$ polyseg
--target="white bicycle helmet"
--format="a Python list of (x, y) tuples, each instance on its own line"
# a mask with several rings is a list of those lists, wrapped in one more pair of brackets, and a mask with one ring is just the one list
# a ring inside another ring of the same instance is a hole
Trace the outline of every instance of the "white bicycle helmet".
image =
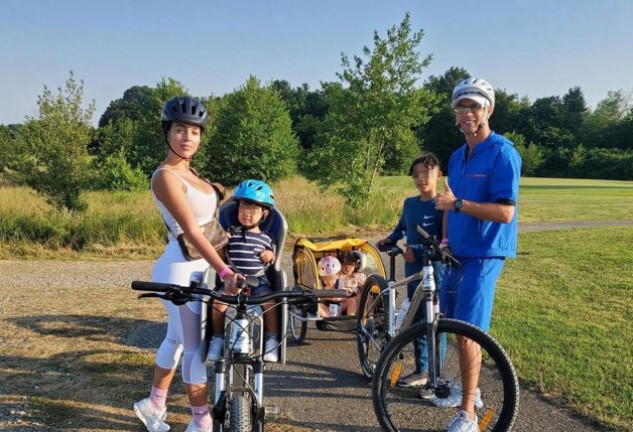
[(318, 270), (319, 276), (323, 276), (334, 275), (340, 273), (341, 269), (341, 263), (336, 257), (332, 256), (325, 256), (319, 260), (318, 265)]
[(469, 78), (459, 82), (455, 87), (452, 94), (451, 103), (451, 107), (455, 108), (460, 100), (465, 99), (472, 99), (478, 102), (484, 107), (486, 100), (494, 110), (495, 96), (493, 87), (486, 80), (479, 78)]

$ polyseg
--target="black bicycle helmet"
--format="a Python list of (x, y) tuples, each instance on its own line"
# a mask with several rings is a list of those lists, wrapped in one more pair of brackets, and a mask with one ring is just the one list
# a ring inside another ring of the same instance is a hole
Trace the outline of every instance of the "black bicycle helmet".
[(162, 108), (161, 119), (164, 122), (176, 122), (189, 124), (198, 126), (204, 129), (208, 119), (208, 114), (206, 109), (200, 101), (195, 98), (188, 96), (176, 97), (166, 102)]

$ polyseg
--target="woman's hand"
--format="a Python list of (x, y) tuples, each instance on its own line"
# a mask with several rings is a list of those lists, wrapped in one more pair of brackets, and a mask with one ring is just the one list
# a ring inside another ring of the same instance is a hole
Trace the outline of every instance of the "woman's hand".
[(228, 293), (233, 294), (238, 294), (240, 290), (237, 285), (237, 282), (241, 280), (245, 280), (245, 276), (234, 273), (232, 271), (226, 275), (223, 280), (224, 281), (225, 289)]

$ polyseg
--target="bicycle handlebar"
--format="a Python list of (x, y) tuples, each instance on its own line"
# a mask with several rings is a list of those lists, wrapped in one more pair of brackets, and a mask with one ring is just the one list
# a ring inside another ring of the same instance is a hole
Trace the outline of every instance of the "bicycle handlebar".
[(452, 263), (461, 268), (461, 264), (459, 262), (451, 253), (447, 252), (446, 248), (442, 247), (436, 236), (433, 236), (427, 233), (423, 228), (416, 224), (416, 231), (420, 237), (424, 246), (435, 254), (441, 260), (448, 264)]
[(307, 302), (319, 298), (345, 298), (349, 295), (345, 289), (334, 289), (314, 290), (306, 286), (298, 285), (293, 290), (274, 292), (254, 297), (248, 297), (242, 294), (233, 295), (223, 292), (200, 288), (195, 281), (189, 286), (183, 286), (172, 284), (142, 281), (133, 281), (131, 285), (133, 290), (142, 291), (150, 291), (150, 293), (144, 294), (139, 294), (139, 298), (156, 297), (171, 301), (176, 304), (183, 304), (188, 301), (199, 301), (208, 302), (208, 300), (194, 297), (194, 294), (206, 295), (211, 297), (211, 299), (220, 301), (229, 304), (234, 304), (257, 305), (273, 300), (284, 299), (289, 302), (296, 303)]

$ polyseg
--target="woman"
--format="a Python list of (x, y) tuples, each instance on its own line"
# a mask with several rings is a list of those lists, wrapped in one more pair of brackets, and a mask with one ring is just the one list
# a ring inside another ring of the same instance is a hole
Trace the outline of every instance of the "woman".
[[(151, 182), (152, 195), (168, 228), (168, 243), (164, 252), (155, 264), (151, 281), (188, 286), (193, 273), (202, 272), (210, 265), (216, 270), (225, 283), (228, 291), (232, 292), (239, 277), (224, 262), (199, 228), (213, 218), (218, 202), (217, 195), (211, 185), (191, 171), (190, 162), (199, 147), (202, 133), (208, 118), (207, 111), (199, 101), (191, 97), (177, 97), (165, 103), (161, 115), (163, 131), (168, 148), (167, 157), (154, 173)], [(185, 432), (212, 432), (212, 424), (207, 397), (206, 368), (201, 352), (200, 318), (201, 302), (191, 302), (178, 306), (168, 301), (161, 300), (168, 313), (167, 333), (157, 352), (153, 383), (149, 397), (134, 404), (134, 411), (150, 432), (165, 432), (169, 430), (166, 420), (166, 397), (179, 360), (182, 354), (182, 377), (191, 406), (193, 417)], [(176, 238), (180, 233), (184, 235), (202, 255), (202, 259), (188, 261), (184, 255)]]

